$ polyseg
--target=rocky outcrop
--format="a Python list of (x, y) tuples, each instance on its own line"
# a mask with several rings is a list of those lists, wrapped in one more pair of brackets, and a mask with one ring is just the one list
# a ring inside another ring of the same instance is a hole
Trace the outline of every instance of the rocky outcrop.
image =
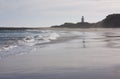
[(95, 27), (99, 27), (110, 28), (120, 28), (120, 14), (112, 14), (110, 15), (109, 15), (103, 20), (95, 24)]

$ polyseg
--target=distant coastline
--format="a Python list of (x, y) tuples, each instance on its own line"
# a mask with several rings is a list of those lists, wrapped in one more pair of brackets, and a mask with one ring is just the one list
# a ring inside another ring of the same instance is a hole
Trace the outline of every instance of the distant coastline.
[(56, 28), (120, 28), (120, 14), (111, 14), (107, 16), (106, 17), (106, 18), (98, 22), (94, 23), (85, 22), (84, 20), (84, 16), (82, 16), (81, 21), (82, 22), (72, 23), (67, 23), (67, 22), (61, 25), (56, 25), (49, 27), (0, 27), (0, 30), (24, 30), (33, 29), (38, 30), (45, 29), (49, 29), (53, 28), (51, 29)]
[(104, 19), (103, 20), (96, 23), (92, 23), (86, 22), (85, 23), (84, 18), (82, 15), (81, 22), (75, 23), (65, 23), (61, 25), (50, 26), (53, 28), (120, 28), (120, 14), (111, 14), (109, 15)]
[(31, 29), (36, 30), (44, 29), (48, 29), (48, 27), (0, 27), (0, 30), (27, 30)]

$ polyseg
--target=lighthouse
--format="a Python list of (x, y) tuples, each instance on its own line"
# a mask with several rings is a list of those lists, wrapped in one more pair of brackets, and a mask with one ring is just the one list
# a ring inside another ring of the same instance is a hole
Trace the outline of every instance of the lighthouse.
[(84, 23), (84, 16), (82, 16), (81, 21), (81, 23)]

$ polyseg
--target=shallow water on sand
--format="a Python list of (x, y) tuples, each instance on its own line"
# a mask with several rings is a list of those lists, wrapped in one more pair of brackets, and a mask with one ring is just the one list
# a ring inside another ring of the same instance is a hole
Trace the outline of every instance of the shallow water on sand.
[[(21, 45), (21, 49), (25, 50), (21, 53), (14, 54), (6, 56), (1, 58), (0, 63), (0, 79), (120, 79), (120, 52), (120, 32), (82, 32), (78, 31), (66, 32), (64, 31), (60, 32), (56, 31), (60, 36), (61, 37), (55, 40), (52, 40), (52, 42), (45, 44), (36, 44), (31, 46), (27, 45)], [(15, 53), (17, 52), (14, 50), (15, 51), (11, 50)], [(21, 50), (19, 49), (17, 48), (17, 51)], [(54, 31), (55, 36), (56, 32)], [(9, 53), (9, 52), (10, 51), (6, 52)]]

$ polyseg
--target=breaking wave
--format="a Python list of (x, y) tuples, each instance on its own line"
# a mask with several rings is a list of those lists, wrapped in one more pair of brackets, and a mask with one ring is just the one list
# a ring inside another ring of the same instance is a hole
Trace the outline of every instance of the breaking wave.
[(41, 46), (56, 40), (59, 38), (66, 37), (72, 35), (70, 36), (75, 35), (79, 34), (77, 33), (72, 32), (60, 31), (44, 30), (17, 30), (19, 31), (13, 30), (6, 30), (2, 31), (1, 29), (0, 34), (0, 58), (5, 57), (11, 55), (17, 55), (23, 53), (21, 54), (32, 51), (35, 47), (36, 46)]
[(56, 33), (45, 33), (41, 34), (39, 36), (39, 34), (27, 36), (23, 38), (23, 39), (18, 41), (19, 45), (25, 45), (32, 46), (37, 44), (41, 44), (45, 43), (50, 42), (53, 40), (56, 40), (59, 36), (60, 38), (60, 35)]

